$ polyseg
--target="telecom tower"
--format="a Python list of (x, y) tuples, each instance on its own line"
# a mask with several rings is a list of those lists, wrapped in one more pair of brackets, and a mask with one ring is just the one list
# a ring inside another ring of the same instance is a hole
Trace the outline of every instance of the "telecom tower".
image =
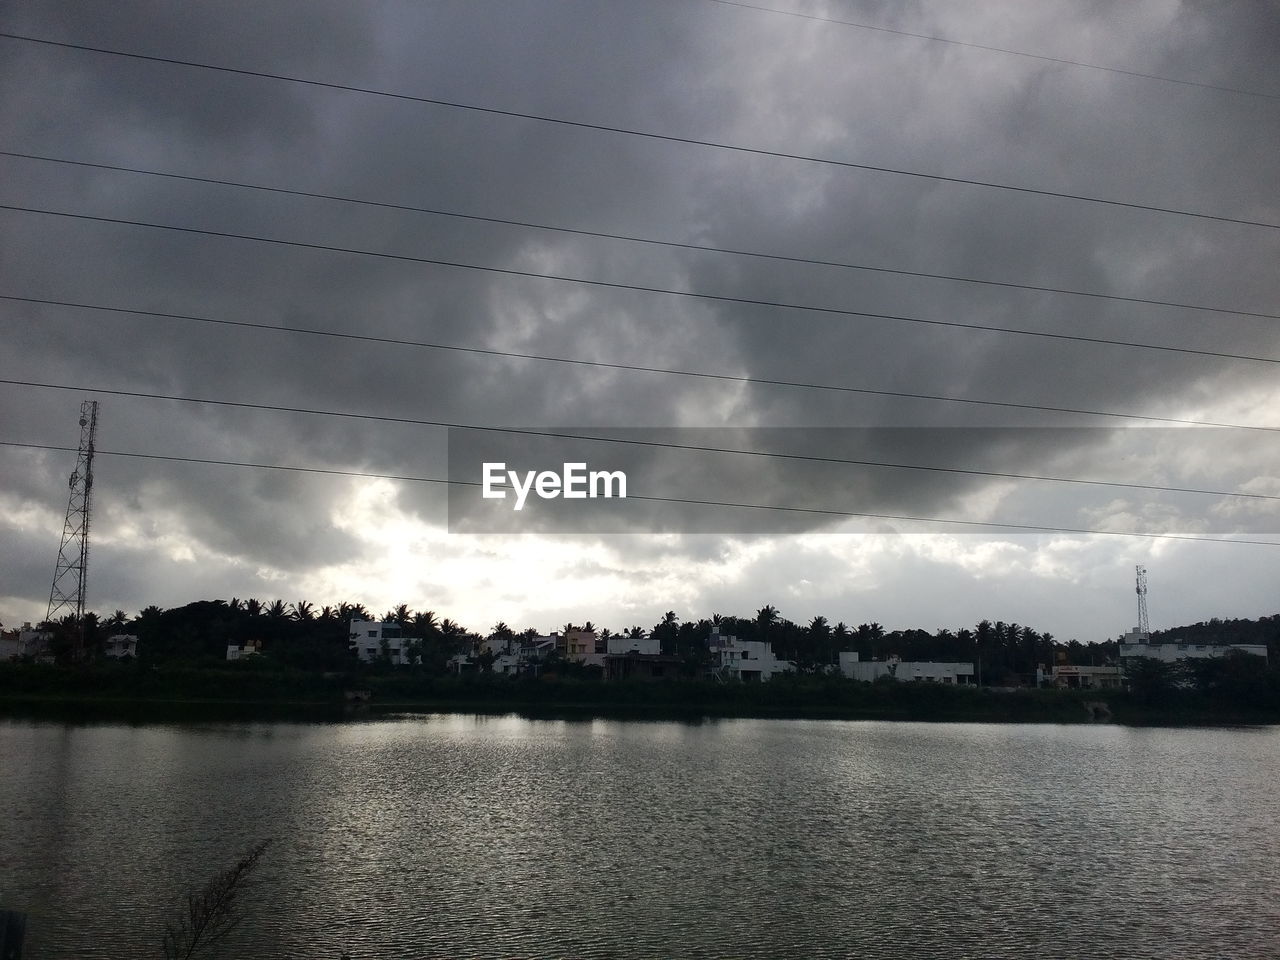
[(84, 643), (84, 615), (93, 479), (92, 473), (97, 423), (98, 401), (84, 401), (81, 406), (80, 417), (81, 436), (76, 467), (69, 479), (69, 496), (61, 543), (52, 583), (46, 622), (68, 613), (74, 616), (77, 630), (75, 655), (77, 659), (82, 655)]
[(1149, 621), (1147, 599), (1147, 572), (1145, 566), (1139, 565), (1136, 568), (1136, 592), (1138, 599), (1138, 620), (1137, 629), (1140, 634), (1149, 635)]

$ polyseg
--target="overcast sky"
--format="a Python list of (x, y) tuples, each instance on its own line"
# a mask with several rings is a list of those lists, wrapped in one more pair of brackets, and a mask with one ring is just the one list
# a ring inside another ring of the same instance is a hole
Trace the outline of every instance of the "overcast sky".
[[(593, 468), (629, 467), (632, 494), (1053, 528), (1280, 541), (1280, 379), (1280, 228), (1280, 13), (1269, 3), (776, 0), (774, 12), (716, 0), (197, 3), (32, 1), (3, 8), (0, 30), (33, 38), (317, 81), (319, 86), (0, 37), (0, 150), (48, 158), (0, 156), (0, 205), (0, 245), (0, 295), (725, 376), (716, 380), (0, 299), (2, 377), (75, 389), (0, 384), (0, 441), (74, 447), (81, 399), (100, 400), (99, 450), (440, 479), (473, 470), (449, 459), (446, 430), (411, 420), (605, 435), (637, 426), (661, 442), (1137, 485), (1078, 484), (593, 443), (575, 447)], [(106, 613), (235, 596), (433, 610), (484, 633), (495, 621), (550, 630), (569, 620), (618, 627), (777, 607), (784, 617), (931, 629), (999, 618), (1085, 641), (1112, 638), (1134, 624), (1133, 565), (1149, 566), (1152, 627), (1280, 611), (1280, 546), (990, 528), (652, 502), (589, 504), (558, 527), (531, 511), (526, 534), (451, 533), (444, 485), (104, 456), (97, 458), (88, 607)], [(0, 623), (44, 617), (75, 454), (0, 446)], [(801, 263), (493, 223), (470, 216), (825, 262)], [(117, 166), (388, 204), (397, 209), (54, 162)], [(891, 173), (905, 171), (1210, 215), (1213, 219)], [(562, 452), (505, 436), (513, 467), (559, 467)], [(1189, 349), (1191, 353), (910, 322), (928, 320)], [(111, 390), (399, 419), (364, 419), (110, 394)], [(1150, 486), (1252, 494), (1252, 498), (1170, 493)], [(105, 221), (126, 220), (241, 236), (214, 236)], [(748, 382), (745, 378), (855, 388), (858, 392)], [(371, 90), (474, 106), (484, 111), (376, 95)], [(1236, 425), (1208, 430), (1144, 417)]]

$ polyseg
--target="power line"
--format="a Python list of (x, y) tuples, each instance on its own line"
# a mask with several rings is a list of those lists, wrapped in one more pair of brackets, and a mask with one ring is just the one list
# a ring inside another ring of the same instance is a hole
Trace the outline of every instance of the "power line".
[(1267, 99), (1280, 99), (1280, 95), (1242, 88), (1231, 87), (1106, 66), (1072, 59), (1033, 54), (1027, 52), (973, 42), (967, 42), (937, 35), (919, 33), (888, 27), (779, 9), (747, 3), (740, 0), (711, 0), (720, 4), (807, 20), (830, 23), (865, 30), (976, 49), (1057, 64), (1089, 69), (1137, 78)]
[(786, 255), (559, 226), (507, 218), (485, 216), (442, 209), (270, 186), (248, 182), (181, 174), (150, 169), (85, 161), (5, 150), (0, 150), (1, 156), (235, 188), (407, 212), (603, 239), (616, 240), (663, 247), (833, 268), (1073, 296), (1135, 304), (1176, 308), (1263, 319), (1280, 319), (1280, 315), (1199, 304), (1118, 295), (965, 276), (933, 273), (814, 258)]
[(943, 175), (817, 156), (790, 153), (736, 144), (522, 112), (409, 94), (174, 58), (142, 54), (41, 38), (9, 32), (0, 32), (0, 37), (58, 48), (102, 54), (148, 62), (202, 69), (233, 75), (272, 80), (511, 118), (666, 142), (705, 147), (745, 154), (879, 173), (935, 182), (976, 187), (1221, 222), (1280, 230), (1280, 224), (1181, 209), (974, 179)]
[[(626, 499), (652, 502), (784, 512), (843, 518), (943, 524), (970, 527), (993, 528), (1026, 532), (1111, 536), (1157, 540), (1280, 546), (1280, 542), (1275, 541), (1193, 536), (1175, 534), (1126, 532), (1012, 523), (855, 512), (842, 510), (641, 495), (629, 494)], [(412, 476), (224, 460), (129, 452), (99, 450), (97, 455), (205, 465), (214, 465), (349, 477), (475, 487), (482, 486), (479, 482)], [(0, 446), (53, 451), (65, 451), (75, 449), (61, 446), (0, 440)]]
[(1096, 337), (984, 325), (769, 300), (716, 294), (521, 270), (331, 245), (142, 221), (52, 210), (0, 203), (0, 209), (41, 215), (207, 236), (414, 263), (611, 289), (615, 289), (715, 302), (801, 311), (833, 316), (857, 317), (1064, 341), (1076, 342), (1280, 365), (1280, 359)]
[(1060, 413), (1203, 427), (1280, 432), (1280, 426), (1255, 425), (1033, 404), (886, 390), (669, 368), (500, 350), (345, 332), (145, 310), (71, 301), (0, 294), (0, 299), (31, 304), (77, 308), (116, 314), (131, 315), (275, 332), (470, 354), (484, 356), (593, 367), (616, 370), (769, 386), (777, 386), (863, 395), (987, 406), (1042, 412)]
[(22, 387), (82, 392), (316, 416), (556, 439), (636, 446), (651, 449), (666, 449), (846, 466), (856, 466), (1079, 485), (1274, 501), (1280, 501), (1280, 496), (1075, 478), (1010, 473), (879, 461), (687, 444), (630, 438), (587, 435), (556, 431), (469, 424), (455, 422), (295, 407), (114, 389), (103, 389), (0, 378), (0, 384)]

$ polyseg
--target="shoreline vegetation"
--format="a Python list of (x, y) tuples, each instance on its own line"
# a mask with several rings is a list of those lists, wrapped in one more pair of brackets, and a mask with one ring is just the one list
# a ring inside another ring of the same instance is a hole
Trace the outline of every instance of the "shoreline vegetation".
[[(359, 603), (330, 606), (234, 599), (197, 601), (166, 611), (152, 605), (131, 618), (122, 610), (103, 620), (92, 614), (45, 624), (49, 664), (32, 658), (0, 663), (0, 716), (158, 720), (288, 718), (327, 720), (434, 712), (561, 718), (623, 717), (636, 719), (779, 718), (1131, 724), (1280, 724), (1280, 614), (1255, 620), (1214, 620), (1152, 634), (1152, 639), (1202, 645), (1265, 644), (1270, 656), (1231, 655), (1170, 663), (1144, 657), (1125, 666), (1125, 689), (1062, 689), (1037, 685), (1049, 664), (1087, 666), (1118, 662), (1119, 644), (1065, 641), (1017, 623), (983, 620), (971, 628), (887, 630), (874, 621), (852, 627), (816, 616), (806, 625), (790, 621), (769, 604), (747, 617), (720, 616), (683, 621), (671, 610), (649, 629), (636, 625), (615, 634), (588, 622), (545, 637), (532, 627), (520, 632), (499, 621), (484, 635), (403, 604), (385, 612), (380, 625), (394, 627), (399, 651), (383, 636), (380, 654), (356, 647), (352, 623), (374, 619)], [(977, 685), (882, 679), (866, 683), (844, 676), (835, 665), (846, 650), (860, 660), (973, 664)], [(606, 679), (600, 665), (577, 655), (606, 652), (615, 638), (642, 640), (661, 655), (665, 677)], [(761, 644), (792, 669), (751, 683), (723, 667), (713, 650), (712, 635)], [(108, 655), (109, 642), (128, 640), (128, 655)], [(517, 672), (497, 660), (519, 650)]]
[[(531, 719), (584, 720), (598, 718), (693, 721), (744, 718), (1040, 723), (1116, 723), (1128, 725), (1260, 725), (1280, 723), (1280, 707), (1270, 684), (1248, 696), (1176, 688), (1118, 691), (1024, 688), (1011, 690), (891, 681), (865, 683), (834, 676), (783, 676), (759, 685), (704, 680), (626, 681), (568, 677), (512, 678), (491, 675), (405, 676), (377, 672), (317, 673), (263, 669), (265, 665), (246, 663), (219, 668), (146, 668), (130, 664), (103, 664), (70, 669), (36, 664), (0, 664), (0, 717), (35, 720), (166, 722), (235, 720), (338, 721), (410, 713), (516, 714)], [(369, 699), (347, 699), (353, 690)]]

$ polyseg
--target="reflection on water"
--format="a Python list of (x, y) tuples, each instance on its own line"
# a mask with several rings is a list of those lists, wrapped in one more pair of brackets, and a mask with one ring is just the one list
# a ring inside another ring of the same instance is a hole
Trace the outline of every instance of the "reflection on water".
[(437, 714), (349, 724), (61, 725), (0, 721), (0, 907), (27, 911), (29, 958), (157, 956), (164, 921), (185, 889), (225, 867), (259, 838), (276, 837), (246, 902), (250, 913), (223, 955), (317, 960), (438, 957), (1126, 957), (1131, 958), (1274, 957), (1280, 938), (1280, 851), (1273, 826), (1280, 822), (1280, 730), (1215, 730), (754, 720), (685, 724), (595, 720), (577, 722)]

